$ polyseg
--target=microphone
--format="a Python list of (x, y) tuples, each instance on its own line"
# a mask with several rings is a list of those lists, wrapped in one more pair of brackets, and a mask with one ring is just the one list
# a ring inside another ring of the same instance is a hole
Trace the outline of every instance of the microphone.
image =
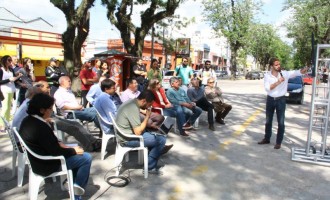
[(281, 71), (281, 68), (279, 68), (279, 72), (281, 76), (282, 78), (283, 76), (283, 75)]

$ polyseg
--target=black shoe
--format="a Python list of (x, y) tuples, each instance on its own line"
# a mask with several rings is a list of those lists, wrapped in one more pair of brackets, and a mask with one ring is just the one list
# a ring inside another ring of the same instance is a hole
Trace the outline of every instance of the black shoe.
[(221, 118), (215, 121), (217, 121), (217, 122), (223, 125), (225, 125), (225, 123), (223, 119)]
[(209, 124), (209, 129), (213, 131), (215, 131), (214, 125), (212, 123), (210, 126)]
[(96, 152), (100, 152), (101, 150), (102, 144), (102, 140), (96, 140), (93, 144), (93, 151)]
[(181, 132), (180, 131), (180, 135), (185, 137), (189, 137), (189, 133), (188, 135), (184, 130)]
[(270, 142), (270, 141), (264, 138), (263, 140), (262, 138), (262, 140), (257, 143), (261, 145), (264, 144), (269, 144)]
[(173, 146), (173, 144), (169, 145), (165, 145), (161, 153), (161, 155), (163, 155), (167, 153)]

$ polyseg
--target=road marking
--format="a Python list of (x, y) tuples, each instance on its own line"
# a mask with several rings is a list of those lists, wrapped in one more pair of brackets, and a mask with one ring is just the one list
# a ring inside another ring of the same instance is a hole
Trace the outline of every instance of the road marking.
[[(242, 124), (232, 135), (235, 137), (237, 137), (241, 135), (246, 129), (256, 118), (263, 110), (262, 108), (257, 108), (257, 110)], [(220, 150), (223, 150), (234, 141), (233, 139), (229, 139), (223, 142), (219, 145)]]

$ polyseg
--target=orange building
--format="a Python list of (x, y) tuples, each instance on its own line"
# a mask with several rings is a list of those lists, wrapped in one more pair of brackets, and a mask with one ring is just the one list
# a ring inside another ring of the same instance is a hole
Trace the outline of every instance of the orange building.
[[(144, 44), (144, 46), (142, 54), (142, 58), (143, 62), (146, 66), (147, 70), (151, 69), (150, 68), (151, 58), (151, 54), (152, 48), (151, 41), (146, 41), (145, 39)], [(165, 56), (163, 53), (163, 48), (162, 44), (158, 43), (159, 42), (154, 42), (154, 48), (153, 46), (154, 51), (153, 58), (158, 59), (160, 62), (160, 66), (163, 67), (165, 66)], [(108, 40), (108, 49), (112, 49), (123, 52), (126, 52), (125, 47), (124, 49), (123, 43), (121, 39), (110, 39), (112, 40)], [(171, 55), (171, 62), (167, 62), (172, 66), (172, 69), (174, 69), (175, 63), (175, 54)], [(134, 40), (132, 40), (132, 43), (134, 43)]]
[(63, 48), (61, 44), (61, 34), (56, 33), (47, 31), (48, 30), (52, 30), (53, 26), (46, 21), (41, 18), (37, 18), (33, 20), (26, 21), (20, 18), (4, 8), (0, 7), (0, 22), (2, 25), (0, 29), (0, 57), (5, 55), (16, 56), (20, 59), (26, 57), (30, 57), (34, 65), (35, 73), (37, 80), (44, 79), (45, 77), (45, 67), (48, 67), (50, 57), (56, 57), (59, 61), (63, 60)]

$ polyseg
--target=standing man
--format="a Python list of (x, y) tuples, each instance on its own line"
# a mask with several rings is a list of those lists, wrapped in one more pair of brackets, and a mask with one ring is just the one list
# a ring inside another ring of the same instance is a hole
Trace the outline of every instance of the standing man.
[(267, 93), (266, 110), (265, 138), (258, 142), (259, 145), (265, 144), (269, 144), (272, 133), (272, 124), (274, 112), (275, 110), (277, 116), (278, 126), (276, 143), (273, 149), (280, 149), (284, 134), (285, 130), (285, 123), (284, 125), (285, 116), (286, 102), (285, 95), (287, 91), (288, 83), (289, 78), (294, 78), (292, 77), (298, 76), (307, 72), (307, 67), (300, 70), (288, 71), (281, 71), (280, 61), (276, 58), (271, 58), (269, 63), (271, 70), (265, 74), (264, 81), (264, 86)]
[(201, 69), (200, 70), (198, 74), (200, 77), (201, 83), (203, 87), (207, 85), (207, 80), (212, 77), (216, 79), (216, 75), (214, 70), (211, 68), (211, 64), (210, 60), (206, 60), (205, 63), (204, 67)]
[(83, 68), (80, 72), (79, 76), (81, 80), (81, 104), (85, 109), (88, 103), (86, 96), (88, 92), (93, 84), (98, 82), (98, 78), (96, 72), (92, 70), (93, 68), (91, 65), (91, 61), (85, 61), (83, 67)]
[(182, 57), (182, 64), (176, 67), (175, 71), (173, 76), (178, 76), (182, 78), (182, 86), (187, 87), (188, 87), (189, 84), (191, 79), (193, 78), (193, 74), (194, 74), (192, 69), (189, 65), (188, 67), (188, 58), (184, 57), (183, 59)]
[(54, 96), (54, 94), (58, 88), (59, 87), (59, 83), (58, 81), (61, 76), (67, 76), (68, 74), (68, 73), (64, 67), (60, 67), (57, 65), (57, 61), (59, 61), (54, 57), (52, 57), (49, 62), (50, 62), (48, 67), (45, 69), (45, 73), (47, 81), (51, 88), (50, 95), (53, 96)]
[(144, 90), (144, 85), (146, 81), (147, 72), (145, 67), (142, 62), (142, 60), (143, 59), (139, 58), (136, 65), (133, 68), (134, 76), (139, 85), (138, 86), (138, 91), (142, 92), (143, 88)]
[[(120, 106), (116, 116), (116, 121), (119, 127), (124, 133), (128, 134), (141, 135), (144, 139), (144, 145), (149, 148), (148, 161), (148, 169), (149, 173), (162, 174), (157, 165), (158, 160), (161, 155), (168, 152), (172, 148), (173, 144), (165, 147), (166, 140), (166, 136), (154, 134), (151, 132), (146, 132), (147, 123), (151, 113), (151, 106), (155, 98), (154, 94), (149, 90), (145, 90), (135, 99), (129, 100)], [(138, 140), (128, 140), (124, 138), (120, 138), (123, 140), (123, 145), (130, 147), (137, 147), (140, 145)], [(143, 121), (141, 123), (140, 114), (140, 109), (146, 109), (146, 115)]]

